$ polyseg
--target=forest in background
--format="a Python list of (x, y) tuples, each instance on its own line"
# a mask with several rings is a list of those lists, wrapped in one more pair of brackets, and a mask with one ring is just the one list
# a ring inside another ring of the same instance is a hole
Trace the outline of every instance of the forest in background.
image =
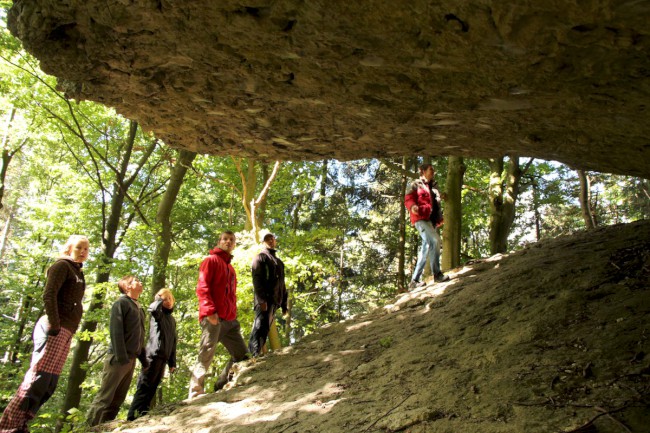
[[(3, 26), (0, 47), (0, 102), (2, 154), (0, 169), (0, 321), (0, 407), (4, 407), (23, 378), (32, 350), (31, 333), (35, 322), (43, 314), (42, 293), (46, 271), (70, 233), (85, 234), (91, 241), (91, 257), (84, 267), (88, 285), (84, 303), (85, 315), (55, 395), (37, 415), (32, 428), (33, 432), (68, 431), (83, 417), (100, 384), (102, 363), (108, 345), (108, 308), (119, 294), (115, 282), (126, 273), (138, 276), (146, 287), (141, 302), (146, 305), (160, 287), (171, 287), (178, 301), (175, 311), (179, 337), (178, 373), (164, 380), (159, 395), (162, 404), (186, 399), (190, 367), (195, 360), (200, 333), (195, 292), (198, 265), (224, 229), (236, 231), (238, 239), (234, 262), (239, 281), (239, 318), (247, 340), (253, 316), (250, 265), (252, 257), (260, 250), (259, 235), (271, 231), (279, 237), (279, 255), (286, 264), (290, 301), (288, 317), (277, 320), (282, 345), (289, 345), (323, 325), (362, 313), (386, 302), (407, 284), (419, 249), (419, 236), (410, 225), (402, 201), (406, 189), (422, 162), (433, 162), (441, 191), (446, 191), (443, 264), (447, 270), (484, 256), (515, 250), (531, 242), (598, 226), (650, 218), (650, 182), (646, 179), (575, 170), (560, 163), (513, 156), (490, 160), (420, 155), (405, 158), (304, 162), (200, 155), (174, 149), (174, 143), (164, 143), (135, 123), (96, 103), (67, 100), (57, 88), (55, 79), (44, 74)], [(226, 362), (226, 353), (220, 346), (214, 369)], [(73, 424), (60, 423), (65, 415)]]

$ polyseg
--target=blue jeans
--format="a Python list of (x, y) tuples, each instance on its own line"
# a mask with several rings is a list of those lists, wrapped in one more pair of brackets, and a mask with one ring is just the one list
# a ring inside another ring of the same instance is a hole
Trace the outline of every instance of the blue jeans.
[(422, 239), (422, 243), (415, 269), (412, 278), (413, 281), (419, 281), (424, 269), (428, 255), (430, 262), (432, 275), (435, 276), (441, 273), (440, 264), (440, 239), (430, 220), (420, 220), (415, 223), (416, 228), (420, 234)]

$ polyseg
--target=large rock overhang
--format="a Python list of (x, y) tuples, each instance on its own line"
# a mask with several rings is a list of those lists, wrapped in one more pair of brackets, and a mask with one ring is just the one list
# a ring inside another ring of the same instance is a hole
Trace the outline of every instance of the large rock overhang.
[(40, 61), (43, 70), (59, 78), (59, 86), (70, 98), (102, 102), (154, 132), (170, 145), (210, 154), (289, 160), (350, 159), (420, 154), (477, 157), (528, 156), (561, 161), (577, 168), (650, 177), (650, 119), (647, 106), (650, 94), (650, 3), (645, 1), (473, 0), (276, 1), (156, 0), (16, 0), (8, 15), (9, 28)]

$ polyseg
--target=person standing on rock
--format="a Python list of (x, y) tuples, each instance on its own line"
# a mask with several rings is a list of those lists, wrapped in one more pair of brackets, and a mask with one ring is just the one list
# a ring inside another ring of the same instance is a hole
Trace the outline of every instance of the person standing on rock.
[(145, 350), (149, 368), (141, 372), (137, 381), (137, 389), (128, 413), (127, 420), (131, 421), (140, 416), (147, 414), (158, 387), (164, 375), (166, 364), (171, 375), (176, 369), (176, 347), (177, 343), (176, 322), (172, 315), (175, 302), (174, 296), (169, 289), (164, 288), (159, 290), (148, 309), (151, 315), (149, 334), (149, 339)]
[(277, 239), (274, 234), (269, 233), (264, 236), (263, 240), (265, 247), (254, 259), (252, 263), (252, 278), (254, 290), (254, 305), (255, 317), (249, 340), (248, 348), (253, 357), (259, 356), (268, 336), (277, 309), (281, 308), (284, 315), (287, 311), (287, 292), (284, 279), (284, 263), (276, 255)]
[(236, 237), (232, 231), (224, 231), (220, 236), (217, 245), (201, 263), (196, 291), (199, 302), (199, 321), (202, 331), (197, 362), (192, 369), (189, 390), (189, 398), (193, 398), (205, 393), (204, 387), (205, 377), (213, 359), (217, 344), (221, 342), (228, 351), (231, 357), (214, 387), (215, 391), (223, 388), (229, 379), (229, 372), (234, 362), (238, 362), (247, 358), (247, 348), (242, 336), (240, 324), (237, 320), (237, 299), (236, 295), (237, 283), (236, 273), (231, 263), (233, 251), (236, 245)]
[(140, 360), (144, 371), (149, 367), (145, 352), (145, 315), (138, 301), (143, 289), (143, 285), (136, 277), (129, 275), (119, 279), (118, 287), (122, 295), (116, 300), (111, 309), (109, 326), (111, 343), (106, 357), (104, 361), (102, 381), (100, 388), (91, 405), (87, 417), (88, 425), (93, 426), (115, 419), (128, 393), (136, 363), (136, 358)]
[(434, 178), (435, 170), (431, 164), (425, 163), (419, 167), (420, 178), (411, 184), (410, 191), (406, 194), (404, 202), (410, 214), (411, 223), (416, 227), (422, 239), (422, 244), (414, 271), (408, 289), (424, 286), (424, 282), (420, 280), (428, 257), (430, 261), (431, 270), (435, 282), (449, 281), (449, 277), (443, 274), (440, 267), (440, 239), (437, 228), (443, 224), (441, 204), (441, 196)]
[(0, 433), (24, 432), (29, 431), (27, 424), (36, 414), (41, 407), (53, 394), (68, 354), (72, 338), (78, 327), (83, 313), (82, 300), (86, 286), (82, 267), (89, 255), (89, 241), (85, 236), (71, 235), (63, 248), (62, 254), (47, 271), (47, 279), (43, 294), (45, 314), (36, 323), (33, 334), (34, 347), (30, 365), (18, 390), (5, 409), (0, 420)]

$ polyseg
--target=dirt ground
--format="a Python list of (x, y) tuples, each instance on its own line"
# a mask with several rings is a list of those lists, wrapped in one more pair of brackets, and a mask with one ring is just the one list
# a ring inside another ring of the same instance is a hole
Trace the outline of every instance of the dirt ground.
[(398, 296), (393, 303), (371, 313), (325, 327), (294, 345), (256, 361), (240, 364), (233, 387), (179, 405), (157, 408), (157, 412), (131, 423), (105, 425), (103, 429), (134, 433), (157, 432), (191, 432), (195, 433), (244, 432), (302, 433), (307, 432), (479, 432), (483, 433), (528, 432), (650, 432), (650, 221), (609, 227), (534, 244), (519, 252), (478, 261), (452, 273), (452, 280)]

